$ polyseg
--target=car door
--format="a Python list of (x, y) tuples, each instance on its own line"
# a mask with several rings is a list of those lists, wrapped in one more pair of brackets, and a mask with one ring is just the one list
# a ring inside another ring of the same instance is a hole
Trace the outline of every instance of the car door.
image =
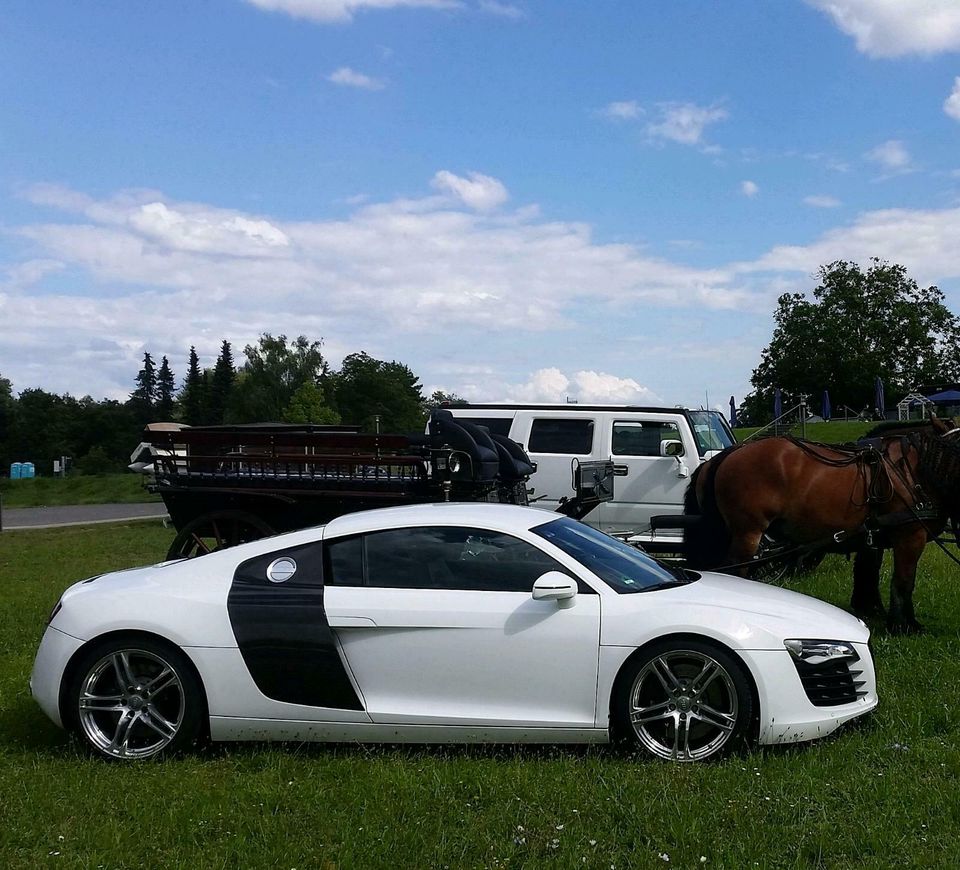
[[(599, 506), (600, 528), (605, 531), (644, 531), (649, 529), (651, 516), (662, 514), (682, 514), (683, 497), (689, 480), (691, 452), (695, 468), (699, 459), (682, 418), (645, 414), (622, 418), (614, 418), (607, 423), (611, 458), (615, 461), (614, 500)], [(662, 456), (661, 444), (667, 441), (679, 441), (684, 448), (681, 456)]]
[(390, 530), (325, 542), (327, 557), (325, 607), (330, 624), (339, 639), (344, 657), (362, 693), (365, 707), (373, 722), (507, 726), (593, 727), (595, 717), (601, 597), (583, 583), (572, 607), (564, 608), (554, 601), (535, 601), (531, 596), (533, 581), (548, 570), (566, 570), (535, 545), (503, 533), (476, 528), (432, 526)]

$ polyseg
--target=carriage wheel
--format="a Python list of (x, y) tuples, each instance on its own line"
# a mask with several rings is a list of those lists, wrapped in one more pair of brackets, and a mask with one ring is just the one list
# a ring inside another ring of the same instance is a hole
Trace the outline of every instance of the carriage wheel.
[[(767, 583), (776, 583), (785, 579), (793, 573), (795, 568), (794, 561), (786, 553), (792, 547), (777, 542), (764, 533), (757, 551), (756, 558), (765, 560), (754, 566), (749, 566), (746, 571), (749, 579)], [(771, 558), (779, 551), (784, 551), (785, 555), (781, 558)]]
[(191, 521), (180, 530), (167, 552), (167, 559), (190, 558), (270, 536), (277, 532), (256, 515), (238, 511), (223, 511), (202, 516)]

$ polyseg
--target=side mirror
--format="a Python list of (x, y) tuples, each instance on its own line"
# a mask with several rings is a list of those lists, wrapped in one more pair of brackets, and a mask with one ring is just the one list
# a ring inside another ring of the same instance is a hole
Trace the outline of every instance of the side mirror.
[(663, 440), (660, 444), (660, 453), (661, 457), (676, 457), (681, 456), (685, 453), (682, 441), (678, 440)]
[(549, 571), (537, 578), (533, 586), (532, 595), (533, 600), (556, 601), (561, 608), (573, 607), (575, 597), (577, 593), (577, 582), (569, 576), (558, 571)]

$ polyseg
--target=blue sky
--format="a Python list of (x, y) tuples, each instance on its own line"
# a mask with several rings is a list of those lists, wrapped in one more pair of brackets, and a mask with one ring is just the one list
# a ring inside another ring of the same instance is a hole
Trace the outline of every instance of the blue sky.
[(820, 263), (877, 256), (906, 264), (918, 281), (939, 284), (960, 311), (960, 4), (953, 0), (601, 1), (494, 0), (227, 0), (78, 4), (12, 0), (0, 26), (0, 371), (16, 386), (124, 397), (146, 348), (182, 372), (190, 343), (209, 364), (224, 336), (241, 346), (262, 331), (323, 338), (332, 363), (356, 349), (411, 364), (428, 388), (452, 389), (473, 399), (649, 401), (694, 404), (742, 396), (770, 331), (777, 293), (811, 288)]

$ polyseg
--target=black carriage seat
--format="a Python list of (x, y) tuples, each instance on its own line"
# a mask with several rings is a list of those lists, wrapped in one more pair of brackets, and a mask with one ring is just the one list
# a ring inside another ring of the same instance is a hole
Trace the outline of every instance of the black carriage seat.
[(491, 438), (496, 446), (500, 457), (500, 475), (505, 480), (524, 480), (536, 472), (536, 467), (521, 446), (506, 436), (490, 433)]
[(431, 413), (429, 428), (431, 434), (454, 449), (463, 452), (469, 457), (472, 468), (472, 479), (478, 481), (495, 480), (500, 469), (500, 456), (496, 446), (488, 433), (473, 425), (457, 421), (449, 410), (435, 408)]

